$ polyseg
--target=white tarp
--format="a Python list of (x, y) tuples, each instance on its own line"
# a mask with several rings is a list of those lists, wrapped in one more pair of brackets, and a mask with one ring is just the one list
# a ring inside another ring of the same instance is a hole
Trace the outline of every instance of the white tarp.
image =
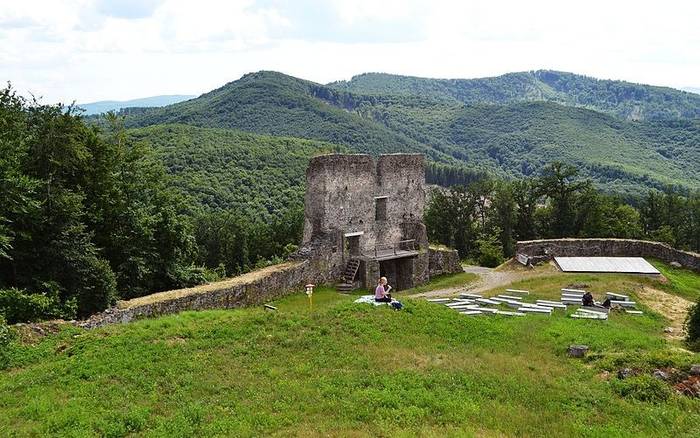
[(613, 273), (657, 274), (661, 274), (658, 270), (644, 259), (640, 257), (554, 257), (555, 261), (562, 271), (567, 272), (590, 272)]

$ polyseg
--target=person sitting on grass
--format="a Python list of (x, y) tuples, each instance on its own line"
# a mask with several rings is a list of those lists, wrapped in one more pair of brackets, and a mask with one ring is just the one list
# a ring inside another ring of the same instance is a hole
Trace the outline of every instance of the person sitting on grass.
[(375, 302), (383, 302), (390, 303), (392, 300), (391, 296), (389, 292), (391, 290), (391, 286), (387, 285), (388, 281), (386, 277), (381, 277), (378, 281), (377, 286), (375, 290)]
[(586, 306), (591, 307), (595, 305), (594, 300), (592, 295), (590, 292), (586, 292), (583, 296), (582, 298), (582, 302), (583, 306)]

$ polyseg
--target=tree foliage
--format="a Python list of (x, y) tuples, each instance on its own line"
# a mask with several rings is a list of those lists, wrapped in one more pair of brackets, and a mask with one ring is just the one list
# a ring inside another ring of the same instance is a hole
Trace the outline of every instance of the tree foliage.
[(575, 168), (553, 161), (539, 176), (516, 181), (500, 180), (481, 180), (467, 185), (437, 190), (431, 198), (426, 210), (425, 219), (431, 241), (453, 246), (458, 249), (461, 255), (490, 265), (494, 263), (493, 253), (499, 252), (501, 257), (513, 257), (515, 241), (542, 238), (583, 237), (620, 238), (641, 238), (666, 242), (678, 248), (696, 251), (700, 250), (700, 193), (683, 196), (671, 189), (664, 192), (652, 191), (628, 204), (621, 196), (606, 194), (595, 189), (591, 182), (580, 177)]

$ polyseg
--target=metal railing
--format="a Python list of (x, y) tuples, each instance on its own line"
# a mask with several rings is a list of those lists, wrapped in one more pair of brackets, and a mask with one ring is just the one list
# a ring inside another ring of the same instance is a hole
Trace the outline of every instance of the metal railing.
[(393, 255), (398, 255), (402, 252), (416, 251), (416, 243), (415, 239), (410, 239), (408, 240), (402, 240), (396, 243), (389, 245), (379, 245), (375, 246), (374, 253), (375, 258), (382, 256)]

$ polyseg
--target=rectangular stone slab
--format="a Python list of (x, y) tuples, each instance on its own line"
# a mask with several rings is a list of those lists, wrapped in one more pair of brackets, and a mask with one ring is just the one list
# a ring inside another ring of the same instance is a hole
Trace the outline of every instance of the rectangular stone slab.
[(474, 300), (478, 303), (483, 304), (496, 305), (501, 304), (497, 301), (495, 301), (488, 299), (483, 298), (479, 299)]
[(506, 293), (515, 293), (529, 295), (529, 291), (525, 290), (511, 289), (506, 289)]
[(493, 314), (497, 312), (498, 310), (499, 309), (495, 309), (486, 307), (479, 307), (478, 310), (484, 313), (488, 313)]
[(514, 300), (522, 300), (522, 297), (517, 297), (515, 296), (505, 295), (502, 294), (497, 296), (500, 298), (502, 298)]
[(612, 292), (606, 292), (606, 296), (612, 300), (621, 301), (627, 301), (629, 300), (629, 296), (621, 294), (617, 294)]
[(520, 312), (502, 311), (501, 312), (500, 310), (495, 313), (496, 315), (513, 316), (525, 316), (525, 313)]
[(536, 300), (536, 303), (551, 304), (559, 306), (564, 304), (559, 301), (545, 300)]
[(461, 293), (459, 298), (475, 299), (479, 298), (483, 298), (483, 296), (479, 294)]
[(643, 311), (633, 310), (626, 310), (624, 311), (628, 314), (639, 315), (643, 314)]
[(611, 304), (614, 305), (618, 305), (624, 307), (636, 307), (636, 302), (632, 301), (617, 301), (611, 300)]
[(551, 315), (552, 311), (552, 309), (548, 308), (526, 307), (522, 307), (518, 309), (518, 312), (533, 313), (544, 314)]
[(608, 319), (607, 315), (603, 314), (598, 315), (588, 314), (572, 314), (571, 316), (572, 318), (583, 319), (589, 319), (606, 320)]
[(549, 307), (559, 309), (565, 309), (568, 307), (564, 304), (560, 303), (551, 303), (537, 302), (536, 305), (542, 307)]
[(459, 312), (461, 315), (470, 316), (481, 315), (482, 313), (481, 311), (475, 310), (469, 310), (465, 311)]
[(585, 290), (571, 289), (566, 288), (562, 288), (561, 291), (563, 293), (572, 293), (584, 295), (586, 292)]
[(578, 314), (579, 313), (586, 313), (591, 314), (589, 313), (600, 314), (607, 314), (610, 312), (606, 309), (604, 309), (593, 307), (581, 307), (577, 309)]

